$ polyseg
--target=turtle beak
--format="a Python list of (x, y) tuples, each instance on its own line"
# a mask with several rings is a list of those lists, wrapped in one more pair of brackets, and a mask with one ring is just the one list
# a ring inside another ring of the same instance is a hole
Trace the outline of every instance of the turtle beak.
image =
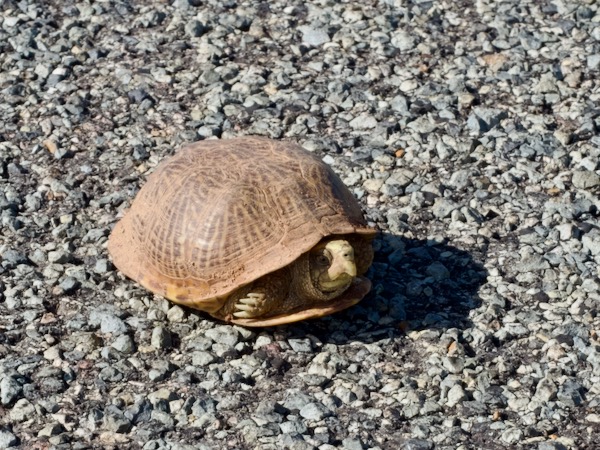
[(327, 271), (328, 276), (331, 281), (333, 281), (345, 274), (352, 278), (357, 275), (356, 265), (354, 259), (354, 250), (350, 244), (346, 241), (331, 241), (326, 247), (330, 252), (332, 256), (331, 264)]

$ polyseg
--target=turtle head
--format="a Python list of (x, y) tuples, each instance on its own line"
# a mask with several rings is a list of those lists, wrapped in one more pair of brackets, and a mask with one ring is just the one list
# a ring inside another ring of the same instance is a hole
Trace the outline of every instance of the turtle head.
[(344, 290), (350, 285), (357, 274), (354, 252), (354, 248), (345, 240), (333, 240), (321, 243), (311, 250), (309, 263), (310, 273), (313, 284), (318, 290), (324, 293), (330, 293)]

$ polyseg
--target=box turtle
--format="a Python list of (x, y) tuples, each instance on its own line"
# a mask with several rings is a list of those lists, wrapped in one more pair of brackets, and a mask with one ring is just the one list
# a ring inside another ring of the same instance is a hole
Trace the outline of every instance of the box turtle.
[(108, 247), (114, 263), (119, 270), (151, 291), (176, 303), (204, 311), (218, 319), (246, 326), (270, 326), (328, 315), (358, 303), (370, 289), (370, 281), (363, 276), (373, 260), (372, 240), (376, 231), (367, 226), (357, 201), (338, 177), (320, 158), (295, 144), (256, 137), (243, 137), (226, 140), (207, 140), (185, 146), (173, 156), (159, 164), (110, 235)]

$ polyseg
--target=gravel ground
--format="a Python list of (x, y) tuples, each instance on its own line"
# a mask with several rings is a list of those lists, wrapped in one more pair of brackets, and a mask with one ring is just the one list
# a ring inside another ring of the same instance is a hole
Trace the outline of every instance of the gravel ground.
[[(599, 215), (600, 169), (600, 6), (593, 0), (410, 0), (318, 1), (280, 0), (70, 1), (0, 0), (0, 448), (36, 449), (407, 449), (599, 449), (600, 421)], [(372, 269), (373, 291), (360, 305), (331, 317), (277, 328), (251, 330), (222, 324), (153, 296), (116, 272), (106, 253), (106, 236), (154, 166), (186, 141), (251, 134), (297, 141), (332, 165), (359, 198), (370, 222), (382, 231)]]

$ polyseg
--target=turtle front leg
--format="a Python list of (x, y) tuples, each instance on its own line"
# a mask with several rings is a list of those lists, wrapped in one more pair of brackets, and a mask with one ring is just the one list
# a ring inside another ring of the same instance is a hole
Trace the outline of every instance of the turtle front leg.
[(266, 298), (265, 293), (259, 292), (249, 292), (245, 297), (238, 299), (234, 306), (233, 316), (237, 318), (254, 318), (262, 316), (268, 310), (265, 308)]
[(260, 319), (284, 312), (284, 306), (289, 296), (289, 292), (291, 281), (291, 274), (289, 268), (284, 268), (266, 275), (252, 283), (241, 288), (229, 296), (223, 316), (229, 315), (230, 319)]

